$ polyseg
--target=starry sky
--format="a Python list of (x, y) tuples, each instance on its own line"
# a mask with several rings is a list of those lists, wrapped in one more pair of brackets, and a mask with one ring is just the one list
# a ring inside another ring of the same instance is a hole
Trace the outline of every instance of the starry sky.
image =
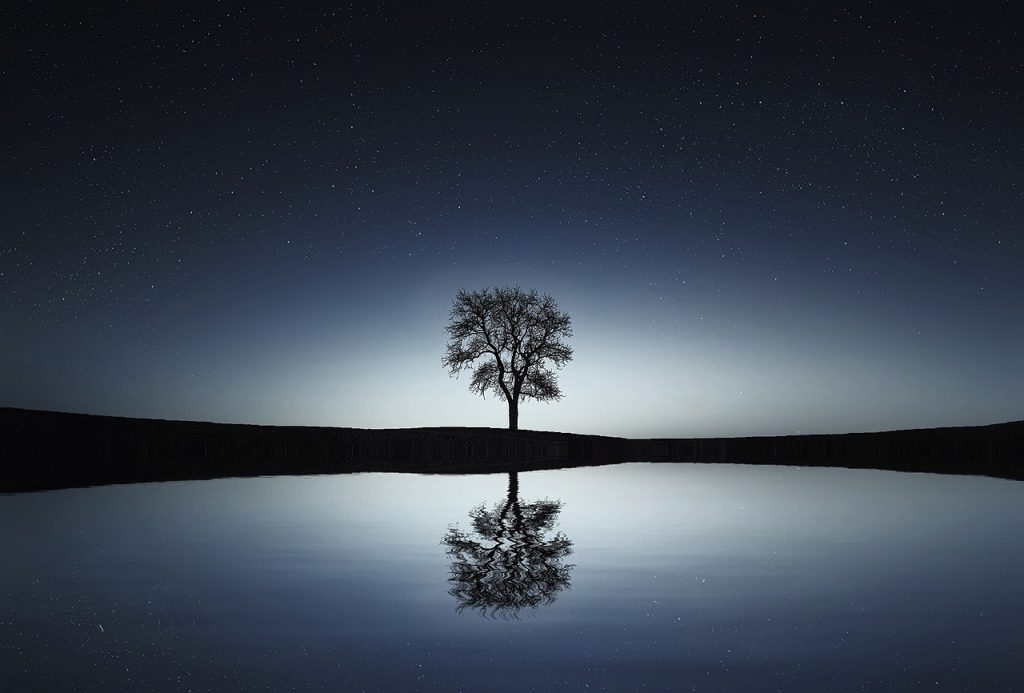
[(793, 11), (718, 2), (645, 10), (603, 3), (544, 11), (514, 3), (338, 4), (123, 3), (104, 10), (13, 2), (0, 9), (5, 59), (0, 200), (0, 406), (178, 419), (365, 427), (506, 426), (505, 404), (475, 396), (441, 367), (449, 308), (458, 289), (516, 285), (550, 293), (574, 319), (576, 358), (560, 373), (563, 401), (522, 406), (521, 428), (628, 436), (702, 436), (836, 432), (993, 423), (1024, 418), (1024, 89), (1024, 35), (1009, 3), (853, 3)]

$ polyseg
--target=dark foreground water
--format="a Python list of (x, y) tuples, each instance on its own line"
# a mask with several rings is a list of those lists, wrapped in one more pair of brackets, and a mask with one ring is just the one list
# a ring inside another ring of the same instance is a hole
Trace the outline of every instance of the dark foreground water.
[(794, 691), (1011, 691), (1024, 689), (1024, 483), (977, 477), (778, 467), (628, 464), (611, 467), (468, 477), (379, 474), (164, 483), (0, 496), (0, 691), (569, 690)]

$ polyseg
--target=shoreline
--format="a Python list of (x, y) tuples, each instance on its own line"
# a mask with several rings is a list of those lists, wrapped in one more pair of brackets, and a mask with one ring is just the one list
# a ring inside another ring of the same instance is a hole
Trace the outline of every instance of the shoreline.
[(536, 470), (635, 462), (764, 464), (879, 469), (899, 471), (983, 475), (1024, 481), (1024, 421), (988, 425), (862, 433), (743, 437), (737, 438), (636, 439), (537, 431), (452, 427), (404, 429), (369, 429), (231, 424), (127, 418), (0, 407), (0, 492), (16, 492), (126, 483), (258, 476), (376, 472), (452, 473), (462, 474)]

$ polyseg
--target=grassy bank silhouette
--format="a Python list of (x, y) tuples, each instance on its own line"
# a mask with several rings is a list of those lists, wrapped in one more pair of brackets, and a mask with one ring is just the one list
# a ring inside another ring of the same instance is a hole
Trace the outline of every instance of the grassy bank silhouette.
[(1024, 480), (1024, 421), (989, 425), (865, 433), (730, 438), (636, 439), (537, 431), (454, 427), (403, 429), (371, 429), (250, 425), (126, 418), (7, 408), (0, 408), (0, 490), (10, 492), (122, 483), (276, 475), (328, 474), (362, 472), (488, 473), (634, 462), (727, 463), (849, 467), (957, 474), (975, 474)]

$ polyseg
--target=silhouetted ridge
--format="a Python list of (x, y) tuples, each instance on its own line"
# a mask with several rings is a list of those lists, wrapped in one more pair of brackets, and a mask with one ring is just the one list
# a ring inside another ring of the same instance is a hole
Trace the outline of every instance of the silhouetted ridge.
[(69, 487), (116, 483), (290, 474), (324, 474), (377, 471), (441, 473), (490, 473), (628, 462), (702, 462), (833, 466), (986, 475), (1024, 480), (1024, 421), (981, 426), (834, 435), (811, 435), (768, 437), (640, 440), (564, 433), (477, 428), (368, 429), (248, 425), (140, 419), (0, 408), (0, 490), (10, 491)]

